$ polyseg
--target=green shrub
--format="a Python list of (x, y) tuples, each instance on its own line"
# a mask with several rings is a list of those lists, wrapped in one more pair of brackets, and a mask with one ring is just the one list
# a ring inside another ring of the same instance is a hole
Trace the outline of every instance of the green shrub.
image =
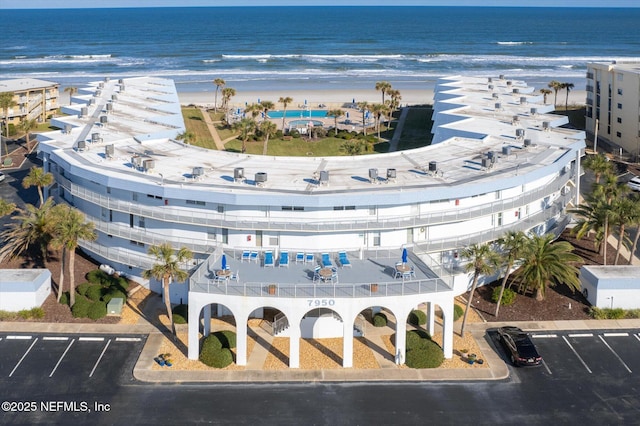
[(17, 316), (15, 312), (0, 310), (0, 321), (11, 321), (15, 319), (16, 319)]
[(77, 285), (76, 288), (76, 292), (81, 295), (85, 296), (88, 289), (92, 284), (88, 282), (87, 282)]
[(113, 298), (122, 298), (123, 300), (123, 304), (125, 304), (127, 300), (127, 295), (123, 292), (119, 290), (113, 290), (111, 287), (106, 294), (102, 297), (102, 299), (105, 303), (109, 303)]
[(44, 317), (45, 313), (44, 309), (43, 309), (40, 307), (35, 307), (30, 310), (30, 317), (36, 319), (41, 319)]
[(121, 290), (126, 292), (128, 290), (129, 286), (129, 282), (126, 278), (122, 277), (119, 277), (115, 278), (115, 280), (116, 284), (120, 287)]
[(385, 314), (381, 313), (378, 313), (374, 315), (373, 320), (373, 325), (376, 327), (383, 327), (387, 325), (388, 320)]
[(421, 326), (426, 324), (427, 319), (426, 314), (424, 311), (415, 309), (417, 310), (411, 310), (413, 311), (409, 314), (408, 319), (409, 324), (416, 326)]
[(626, 311), (621, 308), (616, 308), (612, 309), (608, 308), (600, 308), (592, 306), (589, 309), (589, 315), (594, 319), (618, 319), (629, 318), (628, 316), (630, 311)]
[(110, 278), (109, 274), (108, 276), (103, 270), (97, 269), (91, 271), (87, 273), (86, 278), (89, 283), (95, 284), (99, 284), (108, 283)]
[(635, 319), (640, 318), (640, 309), (631, 309), (626, 312), (626, 314), (625, 318), (630, 319)]
[(464, 310), (460, 305), (454, 304), (454, 314), (453, 316), (454, 322), (460, 319), (464, 314)]
[(188, 323), (188, 305), (184, 304), (180, 304), (180, 305), (175, 306), (172, 310), (174, 321), (174, 323), (179, 324), (184, 324)]
[[(516, 297), (516, 292), (508, 288), (505, 288), (502, 296), (501, 305), (504, 306), (508, 306), (512, 305), (515, 301)], [(495, 304), (498, 302), (499, 294), (500, 296), (501, 287), (495, 287), (492, 293), (492, 300)]]
[(204, 339), (202, 345), (202, 351), (206, 350), (204, 349), (211, 350), (218, 350), (222, 348), (223, 347), (222, 343), (218, 337), (215, 333), (211, 334)]
[(607, 315), (607, 319), (621, 319), (625, 318), (625, 312), (626, 311), (621, 308), (615, 308), (613, 309), (609, 309)]
[(102, 301), (96, 301), (90, 305), (87, 311), (87, 315), (90, 319), (95, 320), (105, 317), (107, 313), (107, 309), (106, 304)]
[(72, 315), (76, 318), (85, 318), (88, 314), (88, 310), (92, 303), (84, 296), (76, 295), (75, 302), (71, 309), (72, 311)]
[(227, 348), (223, 348), (216, 350), (205, 350), (204, 347), (200, 354), (200, 361), (209, 366), (216, 368), (223, 368), (229, 365), (233, 362), (233, 355), (231, 351)]
[(425, 340), (429, 341), (431, 338), (427, 332), (423, 330), (411, 330), (406, 332), (406, 347), (408, 351), (414, 349), (419, 348), (423, 345), (421, 341)]
[(221, 330), (223, 331), (218, 331), (214, 333), (217, 336), (221, 343), (223, 348), (227, 348), (231, 349), (236, 347), (236, 333), (232, 331), (228, 330)]
[(69, 305), (70, 294), (69, 291), (66, 291), (62, 293), (60, 297), (60, 304)]
[(101, 285), (97, 284), (92, 284), (86, 291), (85, 296), (89, 299), (94, 302), (98, 301), (102, 298), (103, 294), (103, 288)]
[(444, 360), (444, 355), (442, 349), (433, 341), (425, 339), (422, 339), (421, 347), (416, 349), (407, 350), (405, 364), (411, 368), (436, 368), (440, 366)]

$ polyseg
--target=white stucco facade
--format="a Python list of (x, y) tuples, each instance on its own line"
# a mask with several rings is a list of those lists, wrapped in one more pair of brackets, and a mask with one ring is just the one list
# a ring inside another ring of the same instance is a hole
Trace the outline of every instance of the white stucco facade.
[(41, 306), (44, 302), (51, 292), (51, 274), (49, 270), (45, 269), (3, 269), (0, 274), (0, 310), (15, 312)]
[(592, 265), (582, 266), (580, 270), (580, 281), (583, 294), (590, 304), (599, 308), (640, 309), (640, 267), (627, 265), (610, 265), (606, 266)]

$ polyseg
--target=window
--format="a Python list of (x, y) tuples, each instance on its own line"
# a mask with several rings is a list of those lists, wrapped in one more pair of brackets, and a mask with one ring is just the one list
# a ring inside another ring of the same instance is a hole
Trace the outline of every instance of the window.
[(272, 246), (277, 246), (279, 241), (278, 237), (269, 237), (269, 245)]
[(140, 228), (144, 228), (146, 227), (145, 224), (145, 217), (140, 217), (139, 216), (138, 225)]
[(197, 205), (204, 206), (207, 204), (203, 201), (191, 200), (186, 200), (186, 204), (193, 205)]
[(373, 235), (373, 246), (380, 246), (381, 244), (381, 237), (380, 232), (375, 232)]
[[(282, 210), (285, 211), (304, 211), (304, 207), (298, 206), (282, 206)], [(334, 209), (335, 210), (336, 210), (335, 206)]]
[(501, 199), (501, 191), (499, 190), (497, 191), (495, 191), (495, 199), (497, 200)]
[(149, 194), (147, 194), (148, 199), (149, 198), (153, 198), (162, 200), (162, 197), (160, 196)]
[(355, 206), (345, 206), (345, 210), (355, 210)]
[(108, 187), (106, 189), (107, 194), (111, 194), (111, 189), (112, 188)]
[(228, 229), (224, 228), (222, 230), (222, 243), (224, 244), (228, 244)]
[(133, 240), (130, 240), (130, 244), (136, 246), (140, 247), (144, 247), (145, 245), (144, 243)]
[(618, 109), (622, 109), (622, 103), (618, 103), (617, 106)]
[(222, 205), (218, 205), (217, 208), (217, 212), (220, 213), (224, 213), (224, 206)]
[(620, 88), (618, 88), (617, 91), (618, 95), (622, 95), (623, 93), (622, 89)]
[(621, 132), (616, 132), (616, 136), (619, 138), (622, 137), (621, 134)]
[(622, 118), (621, 117), (617, 117), (617, 123), (622, 123)]
[(132, 194), (132, 200), (134, 201), (138, 201), (138, 193), (134, 192)]

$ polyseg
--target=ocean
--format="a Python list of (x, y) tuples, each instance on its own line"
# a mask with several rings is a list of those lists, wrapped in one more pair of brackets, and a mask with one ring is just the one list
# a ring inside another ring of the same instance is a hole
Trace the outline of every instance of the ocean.
[(0, 49), (0, 78), (37, 78), (59, 82), (63, 86), (78, 85), (108, 76), (115, 78), (152, 75), (174, 79), (179, 92), (215, 91), (212, 79), (221, 78), (237, 91), (279, 90), (283, 89), (312, 90), (371, 89), (376, 81), (385, 80), (400, 90), (432, 88), (438, 77), (455, 74), (482, 76), (505, 75), (509, 78), (524, 80), (537, 87), (545, 86), (551, 79), (574, 83), (576, 91), (585, 88), (586, 63), (591, 61), (640, 60), (640, 9), (576, 8), (410, 7), (222, 7), (218, 8), (157, 8), (37, 10), (0, 10), (3, 33)]

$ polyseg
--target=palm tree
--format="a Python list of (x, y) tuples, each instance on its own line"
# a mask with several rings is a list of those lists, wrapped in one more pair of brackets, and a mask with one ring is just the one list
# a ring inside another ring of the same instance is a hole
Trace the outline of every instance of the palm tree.
[(148, 251), (148, 254), (155, 257), (157, 261), (149, 270), (145, 270), (142, 274), (145, 279), (149, 279), (154, 278), (162, 283), (164, 300), (167, 311), (167, 315), (170, 321), (171, 331), (175, 338), (176, 332), (172, 314), (169, 287), (171, 281), (183, 282), (188, 278), (189, 274), (181, 268), (181, 264), (191, 259), (193, 255), (191, 251), (183, 246), (176, 254), (169, 243), (164, 243), (158, 246), (151, 246)]
[(557, 95), (559, 90), (562, 89), (562, 83), (559, 82), (555, 80), (552, 80), (552, 81), (548, 83), (548, 87), (552, 89), (555, 93), (554, 104), (554, 108), (557, 108)]
[(563, 87), (566, 91), (566, 95), (565, 110), (568, 110), (568, 100), (570, 91), (576, 86), (572, 83), (566, 82), (567, 83), (562, 83), (562, 89)]
[[(5, 123), (5, 135), (8, 139), (9, 135), (9, 109), (10, 109), (18, 104), (14, 100), (14, 93), (10, 92), (2, 92), (0, 95), (0, 107), (3, 111), (3, 115)], [(0, 153), (0, 160), (1, 158), (1, 151)]]
[(461, 337), (464, 337), (464, 330), (468, 313), (471, 309), (471, 305), (480, 275), (486, 276), (492, 273), (496, 268), (499, 262), (499, 254), (492, 250), (489, 244), (473, 244), (462, 250), (461, 254), (462, 258), (470, 260), (465, 266), (466, 272), (473, 271), (473, 280), (463, 319), (461, 326)]
[(371, 112), (374, 116), (375, 122), (375, 128), (377, 132), (377, 136), (379, 140), (380, 138), (380, 124), (382, 115), (387, 112), (388, 109), (386, 105), (375, 103), (377, 104), (372, 104), (370, 107)]
[(327, 116), (330, 117), (334, 118), (334, 122), (335, 136), (337, 136), (338, 132), (338, 118), (342, 116), (345, 112), (341, 109), (337, 108), (335, 109), (331, 109), (327, 111)]
[(552, 93), (553, 92), (549, 89), (545, 88), (542, 88), (538, 91), (543, 94), (543, 102), (546, 106), (547, 100), (548, 95)]
[(284, 133), (285, 126), (285, 122), (287, 107), (294, 100), (290, 97), (280, 97), (278, 101), (279, 103), (283, 104), (283, 110), (282, 125), (282, 129)]
[(637, 248), (638, 242), (640, 238), (640, 195), (635, 194), (630, 198), (634, 204), (633, 212), (631, 216), (630, 224), (636, 225), (636, 230), (633, 242), (631, 248), (630, 252), (630, 256), (628, 264), (631, 265)]
[(268, 143), (270, 136), (274, 136), (277, 131), (277, 127), (276, 124), (268, 120), (264, 120), (259, 127), (260, 133), (264, 136), (263, 151), (263, 155), (267, 155)]
[(375, 87), (376, 90), (381, 91), (382, 95), (382, 104), (386, 103), (385, 102), (385, 93), (386, 93), (393, 88), (392, 87), (390, 83), (386, 81), (378, 81), (380, 82), (376, 82)]
[(608, 174), (613, 174), (613, 165), (604, 154), (596, 154), (594, 155), (589, 155), (583, 160), (582, 164), (585, 169), (592, 171), (595, 175), (595, 183), (598, 184), (600, 183), (600, 179), (603, 175)]
[(183, 140), (186, 144), (191, 144), (196, 141), (196, 135), (195, 133), (191, 131), (185, 130), (185, 131), (181, 133), (176, 136), (176, 140)]
[(69, 272), (70, 294), (69, 304), (72, 308), (75, 303), (75, 258), (76, 250), (79, 244), (79, 240), (93, 241), (97, 239), (97, 235), (94, 230), (94, 223), (86, 221), (84, 214), (80, 211), (70, 206), (65, 204), (56, 206), (53, 210), (51, 216), (54, 223), (53, 228), (54, 230), (53, 235), (52, 246), (63, 249), (62, 257), (63, 263), (61, 268), (59, 286), (58, 299), (59, 301), (63, 287), (64, 272), (63, 271), (65, 254), (69, 256), (67, 264)]
[(553, 233), (542, 236), (535, 235), (529, 239), (523, 254), (523, 262), (517, 273), (518, 277), (524, 282), (527, 287), (535, 289), (536, 293), (536, 300), (540, 301), (544, 300), (546, 289), (560, 283), (566, 284), (573, 290), (579, 289), (580, 283), (578, 276), (579, 270), (573, 265), (579, 263), (583, 260), (577, 255), (573, 253), (574, 247), (567, 241), (553, 242), (554, 237)]
[(268, 116), (268, 112), (271, 110), (273, 110), (275, 106), (273, 102), (269, 101), (261, 101), (259, 105), (260, 105), (264, 114), (264, 119), (266, 120)]
[(605, 209), (606, 205), (605, 200), (601, 197), (596, 197), (592, 194), (588, 194), (585, 199), (585, 202), (580, 204), (577, 208), (569, 210), (569, 213), (576, 214), (578, 218), (576, 225), (572, 228), (571, 233), (580, 239), (591, 232), (594, 232), (594, 249), (599, 253), (601, 250), (601, 245), (604, 240), (604, 230), (606, 211)]
[(216, 87), (214, 105), (214, 112), (217, 112), (217, 100), (218, 92), (220, 88), (225, 86), (225, 82), (226, 81), (221, 78), (217, 78), (213, 80), (213, 83)]
[(600, 204), (600, 208), (604, 217), (604, 232), (603, 239), (604, 243), (602, 247), (603, 261), (603, 265), (607, 265), (607, 251), (609, 231), (609, 223), (614, 213), (613, 206), (614, 201), (628, 194), (629, 188), (626, 184), (618, 182), (617, 177), (612, 174), (604, 174), (604, 182), (601, 184), (595, 184), (593, 190), (593, 196), (606, 202)]
[(246, 144), (249, 137), (255, 130), (256, 126), (256, 122), (251, 118), (244, 118), (237, 122), (233, 124), (233, 128), (240, 131), (239, 137), (242, 141), (242, 145), (241, 152), (244, 153), (246, 152)]
[(625, 228), (627, 224), (633, 223), (634, 220), (637, 213), (637, 206), (634, 200), (627, 197), (614, 200), (611, 208), (612, 214), (611, 221), (612, 225), (618, 229), (618, 239), (616, 251), (616, 255), (614, 261), (614, 265), (618, 264), (619, 257), (623, 242), (626, 238)]
[(251, 114), (253, 120), (257, 120), (256, 119), (260, 114), (263, 110), (262, 105), (257, 103), (253, 103), (248, 105), (245, 107), (245, 113), (247, 113)]
[(50, 198), (38, 208), (28, 203), (24, 209), (17, 208), (18, 214), (13, 217), (13, 222), (7, 225), (6, 229), (0, 233), (0, 241), (5, 241), (6, 243), (0, 250), (0, 262), (6, 257), (13, 258), (26, 252), (31, 248), (37, 246), (39, 250), (40, 262), (43, 266), (46, 263), (48, 248), (52, 238), (51, 219), (51, 211), (53, 204), (53, 199)]
[(72, 105), (72, 97), (78, 92), (78, 88), (73, 86), (69, 86), (64, 89), (65, 94), (66, 93), (69, 93), (69, 104)]
[(30, 142), (30, 135), (32, 130), (36, 128), (37, 128), (38, 125), (35, 119), (25, 119), (20, 123), (19, 127), (21, 131), (25, 133), (27, 151), (31, 151)]
[(367, 135), (366, 130), (366, 111), (368, 110), (369, 106), (369, 105), (366, 101), (362, 101), (357, 103), (358, 108), (362, 111), (362, 117), (363, 133), (365, 136)]
[(501, 301), (507, 281), (516, 262), (520, 260), (525, 246), (527, 242), (527, 236), (521, 231), (508, 231), (502, 238), (498, 240), (499, 245), (504, 253), (505, 273), (501, 284), (501, 288), (496, 308), (495, 316), (498, 317)]
[(232, 97), (236, 95), (236, 93), (235, 89), (228, 87), (226, 87), (222, 89), (222, 108), (226, 111), (228, 108), (229, 103)]
[(14, 203), (10, 203), (3, 199), (0, 199), (0, 217), (8, 215), (12, 213), (16, 208), (16, 204)]
[[(391, 98), (391, 102), (389, 104), (390, 110), (390, 114), (391, 118), (396, 110), (399, 108), (402, 97), (399, 90), (395, 89), (394, 89), (387, 91), (387, 93)], [(389, 130), (391, 122), (391, 119), (390, 119), (387, 126), (387, 130)]]
[(47, 172), (45, 173), (44, 169), (36, 166), (33, 166), (27, 176), (22, 180), (22, 185), (26, 190), (32, 186), (36, 186), (37, 188), (40, 200), (40, 206), (44, 204), (43, 188), (53, 184), (54, 178), (52, 174)]

